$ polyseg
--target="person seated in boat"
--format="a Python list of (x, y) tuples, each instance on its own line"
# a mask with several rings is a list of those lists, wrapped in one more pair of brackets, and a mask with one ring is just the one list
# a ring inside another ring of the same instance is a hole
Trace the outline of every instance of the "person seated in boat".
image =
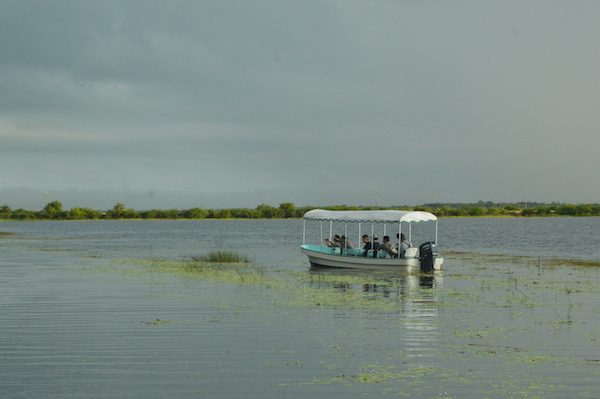
[(373, 235), (373, 241), (372, 246), (374, 250), (378, 250), (380, 248), (381, 244), (381, 243), (378, 242), (378, 237), (377, 235)]
[(328, 247), (332, 247), (337, 248), (341, 247), (340, 242), (341, 239), (339, 235), (335, 235), (334, 238), (334, 240), (332, 241), (328, 238), (325, 239), (325, 242)]
[(362, 240), (364, 244), (363, 251), (364, 249), (363, 256), (368, 256), (368, 251), (372, 249), (372, 243), (371, 243), (369, 235), (366, 235), (366, 234), (362, 236)]
[(351, 243), (350, 243), (349, 239), (347, 239), (345, 235), (342, 235), (340, 239), (340, 248), (343, 249), (351, 249), (352, 247)]
[(391, 258), (397, 257), (398, 253), (398, 252), (395, 247), (390, 241), (389, 236), (388, 237), (387, 235), (383, 237), (383, 242), (379, 248), (379, 251), (385, 251)]
[(399, 237), (399, 242), (397, 247), (398, 257), (403, 258), (405, 253), (408, 248), (412, 247), (412, 244), (407, 240), (403, 232), (401, 235), (397, 234), (398, 239)]

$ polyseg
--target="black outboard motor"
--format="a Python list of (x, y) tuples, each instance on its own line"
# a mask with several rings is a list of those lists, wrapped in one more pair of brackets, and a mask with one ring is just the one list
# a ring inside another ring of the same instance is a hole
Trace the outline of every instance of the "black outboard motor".
[(433, 242), (427, 242), (419, 245), (419, 256), (421, 272), (428, 273), (433, 272), (436, 258), (439, 254), (436, 244)]

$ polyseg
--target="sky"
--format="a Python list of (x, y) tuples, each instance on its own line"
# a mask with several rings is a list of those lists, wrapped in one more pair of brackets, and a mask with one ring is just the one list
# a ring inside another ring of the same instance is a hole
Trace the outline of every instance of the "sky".
[(416, 205), (435, 202), (535, 202), (600, 203), (600, 188), (594, 177), (600, 166), (600, 30), (598, 1), (522, 1), (246, 0), (206, 1), (178, 0), (2, 0), (0, 8), (0, 205), (40, 211), (48, 201), (60, 201), (65, 209), (84, 206), (106, 211), (119, 202), (132, 209), (247, 208), (291, 202), (298, 206), (357, 205)]

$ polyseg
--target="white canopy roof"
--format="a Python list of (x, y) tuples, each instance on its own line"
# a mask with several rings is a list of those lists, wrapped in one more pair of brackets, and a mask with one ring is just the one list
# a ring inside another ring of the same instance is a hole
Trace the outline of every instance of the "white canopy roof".
[(407, 223), (427, 221), (436, 221), (437, 217), (431, 213), (419, 211), (391, 210), (350, 211), (331, 211), (319, 209), (315, 209), (305, 213), (303, 218), (310, 220), (327, 220), (347, 222), (374, 222)]

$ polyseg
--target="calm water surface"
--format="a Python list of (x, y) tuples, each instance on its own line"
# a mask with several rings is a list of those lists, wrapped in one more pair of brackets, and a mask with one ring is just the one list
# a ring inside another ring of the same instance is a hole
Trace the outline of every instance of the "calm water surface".
[[(297, 248), (302, 238), (302, 220), (19, 222), (0, 223), (0, 231), (16, 234), (0, 238), (0, 397), (13, 398), (132, 398), (307, 398), (389, 397), (408, 396), (423, 398), (600, 398), (600, 268), (581, 267), (564, 260), (600, 260), (599, 218), (512, 219), (441, 219), (439, 243), (445, 259), (443, 272), (432, 277), (361, 272), (312, 270)], [(141, 264), (123, 261), (133, 259), (178, 260), (184, 255), (217, 249), (236, 250), (254, 257), (264, 268), (265, 282), (244, 283), (185, 278), (177, 274), (152, 272), (151, 261)], [(425, 239), (427, 229), (413, 231), (413, 244)]]

